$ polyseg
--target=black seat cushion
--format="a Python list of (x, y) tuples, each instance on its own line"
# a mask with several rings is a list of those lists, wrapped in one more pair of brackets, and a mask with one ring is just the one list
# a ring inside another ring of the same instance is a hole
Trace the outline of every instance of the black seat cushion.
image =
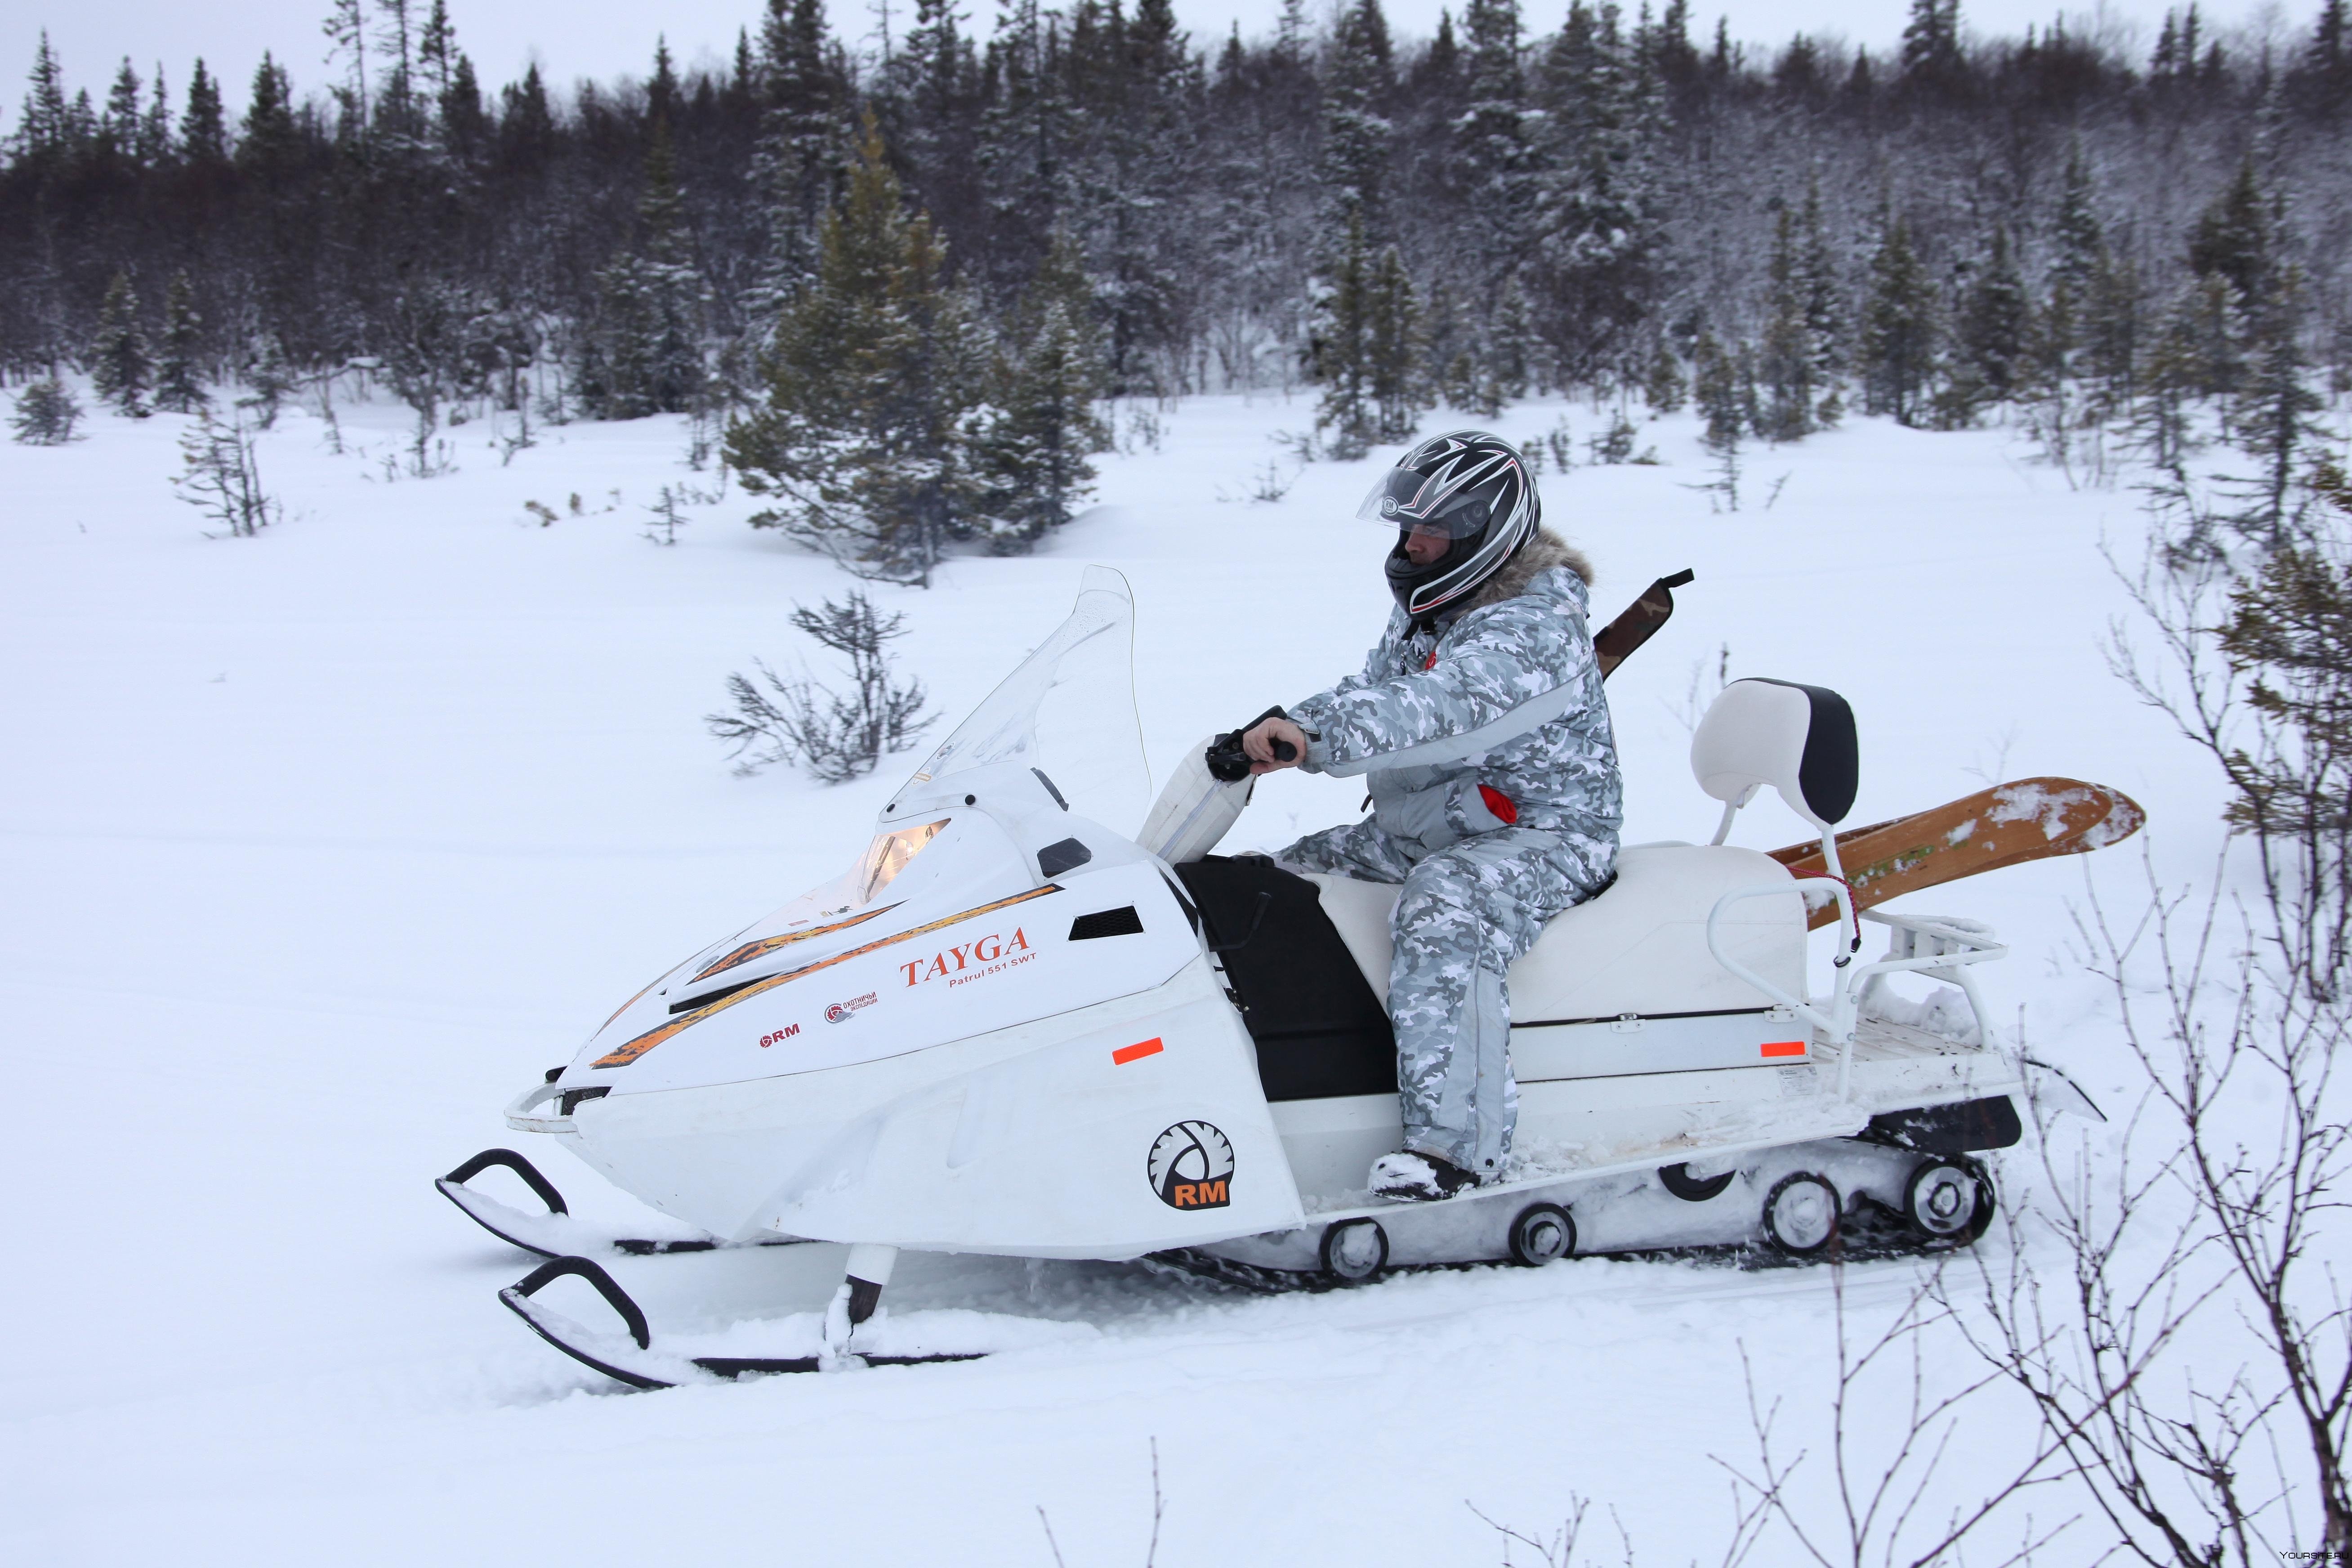
[[(1210, 857), (1174, 868), (1204, 920), (1212, 943), (1244, 943), (1221, 954), (1256, 1048), (1262, 1081), (1269, 1102), (1396, 1092), (1395, 1041), (1388, 1016), (1323, 909), (1316, 885), (1261, 859)], [(1263, 916), (1244, 942), (1262, 893), (1267, 896)]]

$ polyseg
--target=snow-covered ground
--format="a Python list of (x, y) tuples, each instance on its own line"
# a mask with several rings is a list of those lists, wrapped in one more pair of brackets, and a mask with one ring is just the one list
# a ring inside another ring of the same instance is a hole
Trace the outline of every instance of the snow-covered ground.
[[(0, 1556), (16, 1563), (1048, 1563), (1093, 1567), (1145, 1561), (1157, 1440), (1162, 1563), (1496, 1563), (1501, 1544), (1468, 1509), (1540, 1532), (1582, 1495), (1616, 1512), (1643, 1563), (1716, 1560), (1730, 1520), (1718, 1467), (1749, 1458), (1743, 1348), (1791, 1451), (1822, 1444), (1832, 1345), (1831, 1273), (1596, 1261), (1409, 1277), (1333, 1296), (1251, 1300), (1118, 1267), (919, 1260), (893, 1299), (1036, 1318), (1035, 1343), (982, 1363), (630, 1394), (541, 1343), (493, 1299), (530, 1261), (467, 1225), (427, 1184), (466, 1153), (513, 1140), (498, 1110), (662, 966), (840, 869), (912, 758), (834, 790), (782, 772), (738, 779), (700, 725), (728, 672), (802, 651), (784, 616), (851, 580), (743, 520), (749, 497), (694, 509), (673, 550), (641, 536), (656, 489), (688, 481), (680, 421), (551, 428), (504, 467), (478, 423), (460, 428), (459, 471), (426, 481), (383, 479), (404, 414), (342, 409), (347, 455), (330, 454), (317, 419), (289, 412), (260, 453), (289, 517), (257, 540), (208, 539), (170, 489), (179, 418), (100, 418), (71, 447), (0, 450), (0, 982), (6, 1027), (9, 1364), (0, 1383)], [(1716, 815), (1687, 773), (1688, 726), (1719, 668), (1834, 686), (1862, 725), (1861, 823), (1928, 806), (2003, 778), (2061, 773), (2121, 786), (2148, 807), (2158, 863), (2181, 874), (2208, 864), (2219, 837), (2219, 782), (2108, 674), (2099, 644), (2124, 602), (2100, 548), (2137, 560), (2142, 525), (2128, 490), (2073, 490), (2008, 433), (1920, 434), (1873, 421), (1747, 458), (1741, 511), (1716, 511), (1687, 418), (1647, 428), (1666, 463), (1546, 476), (1547, 518), (1596, 560), (1604, 617), (1663, 572), (1696, 567), (1674, 623), (1610, 682), (1628, 784), (1627, 840), (1705, 837)], [(1086, 563), (1125, 571), (1139, 602), (1138, 692), (1155, 770), (1187, 742), (1354, 668), (1384, 615), (1380, 537), (1351, 519), (1372, 464), (1313, 464), (1276, 504), (1240, 500), (1310, 403), (1199, 399), (1165, 416), (1162, 444), (1104, 460), (1099, 506), (1029, 560), (956, 560), (929, 591), (877, 591), (913, 628), (902, 653), (950, 724), (1064, 614)], [(1912, 905), (1992, 921), (2016, 950), (1987, 977), (1996, 1006), (2096, 1093), (2125, 1099), (2129, 1078), (2097, 984), (2072, 972), (2069, 909), (2087, 871), (2128, 898), (2141, 877), (2136, 847), (1939, 889)], [(837, 1249), (649, 1260), (620, 1272), (661, 1321), (811, 1310), (838, 1276)], [(1356, 784), (1275, 778), (1227, 845), (1273, 847), (1353, 811)], [(2031, 1437), (2020, 1410), (1992, 1399), (1939, 1482), (1958, 1500)], [(1870, 1331), (1913, 1288), (1918, 1264), (1853, 1268), (1847, 1301)], [(1506, 416), (1507, 435), (1601, 427), (1591, 409), (1537, 403)], [(531, 1148), (581, 1206), (629, 1207), (565, 1155)], [(1734, 837), (1767, 847), (1803, 830), (1767, 798)], [(2037, 1561), (2089, 1561), (2103, 1545), (2085, 1525)]]

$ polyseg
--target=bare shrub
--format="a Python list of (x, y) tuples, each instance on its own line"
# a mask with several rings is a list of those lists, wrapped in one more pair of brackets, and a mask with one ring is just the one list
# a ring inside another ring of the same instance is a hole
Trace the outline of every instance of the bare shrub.
[(178, 498), (224, 527), (231, 537), (251, 537), (280, 516), (280, 504), (265, 492), (258, 471), (254, 435), (239, 410), (224, 419), (206, 410), (180, 437), (184, 468), (173, 480)]
[(927, 698), (919, 679), (897, 680), (887, 645), (905, 635), (902, 614), (882, 615), (861, 590), (851, 590), (843, 605), (825, 599), (818, 610), (796, 606), (790, 619), (795, 627), (849, 660), (850, 687), (843, 693), (817, 684), (805, 675), (788, 679), (756, 659), (758, 681), (737, 671), (727, 678), (734, 711), (704, 716), (713, 736), (733, 743), (738, 775), (750, 775), (772, 763), (792, 763), (821, 782), (836, 784), (871, 773), (884, 754), (907, 750), (935, 719), (919, 716)]
[(642, 536), (654, 542), (667, 546), (674, 546), (677, 542), (677, 530), (688, 521), (679, 512), (679, 496), (666, 485), (660, 489), (658, 501), (649, 510), (648, 524)]
[[(2336, 1074), (2352, 1017), (2344, 980), (2352, 916), (2352, 598), (2341, 477), (2324, 469), (2312, 476), (2314, 530), (2256, 558), (2240, 576), (2222, 550), (2183, 553), (2159, 529), (2148, 564), (2129, 582), (2152, 652), (2115, 633), (2110, 660), (2128, 687), (2212, 759), (2232, 792), (2224, 817), (2237, 831), (2203, 893), (2162, 888), (2150, 863), (2147, 903), (2117, 915), (2093, 889), (2079, 925), (2083, 965), (2110, 985), (2143, 1090), (2111, 1149), (2064, 1152), (2043, 1126), (2043, 1192), (2028, 1215), (2063, 1246), (2068, 1274), (2045, 1281), (2024, 1247), (2005, 1276), (1985, 1268), (1979, 1353), (2034, 1402), (2043, 1426), (2133, 1561), (2186, 1568), (2352, 1555), (2352, 1499), (2343, 1462), (2352, 1434), (2352, 1306), (2339, 1275), (2346, 1187), (2352, 1184), (2352, 1100)], [(2226, 892), (2239, 859), (2257, 871), (2245, 899)]]

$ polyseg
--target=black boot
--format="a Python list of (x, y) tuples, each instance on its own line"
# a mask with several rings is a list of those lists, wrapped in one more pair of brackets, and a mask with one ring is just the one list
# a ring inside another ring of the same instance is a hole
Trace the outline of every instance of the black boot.
[(1441, 1157), (1411, 1151), (1384, 1155), (1373, 1165), (1369, 1181), (1374, 1197), (1401, 1202), (1435, 1201), (1449, 1198), (1480, 1184), (1478, 1177)]

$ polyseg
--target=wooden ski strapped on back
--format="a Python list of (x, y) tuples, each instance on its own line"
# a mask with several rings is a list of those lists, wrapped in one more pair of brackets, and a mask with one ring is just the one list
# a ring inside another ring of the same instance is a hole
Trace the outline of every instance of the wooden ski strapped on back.
[[(1999, 785), (1933, 809), (1840, 833), (1834, 841), (1858, 908), (1867, 908), (1895, 897), (1979, 873), (2041, 858), (2089, 852), (2127, 837), (2145, 822), (2142, 807), (2117, 790), (2070, 779), (2037, 776)], [(1815, 839), (1769, 852), (1799, 875), (1822, 875), (1825, 868), (1820, 842)], [(1819, 930), (1841, 918), (1833, 902), (1810, 911), (1809, 927)]]
[(1643, 645), (1671, 616), (1675, 607), (1671, 590), (1695, 581), (1695, 572), (1688, 569), (1655, 580), (1627, 609), (1594, 636), (1593, 644), (1603, 679)]

